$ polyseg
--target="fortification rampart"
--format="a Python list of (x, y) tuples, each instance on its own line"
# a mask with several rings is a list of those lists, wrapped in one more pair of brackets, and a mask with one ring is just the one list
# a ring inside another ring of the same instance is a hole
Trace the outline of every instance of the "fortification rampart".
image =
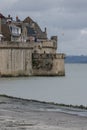
[(21, 43), (17, 42), (6, 42), (8, 41), (4, 42), (6, 41), (0, 43), (0, 48), (10, 48), (19, 49), (17, 48), (24, 49), (22, 48), (27, 49), (33, 49), (34, 43), (30, 44), (27, 42), (28, 43), (19, 42)]
[(64, 60), (64, 54), (43, 54), (33, 53), (32, 56), (32, 62), (33, 74), (36, 75), (50, 75), (54, 76), (57, 75), (58, 76), (59, 75), (64, 76), (65, 75)]
[(36, 51), (38, 53), (56, 53), (57, 45), (57, 43), (52, 41), (45, 41), (41, 42), (34, 42), (33, 45), (33, 52)]
[(29, 42), (27, 43), (3, 42), (1, 43), (0, 44), (0, 76), (24, 76), (41, 75), (65, 75), (64, 62), (64, 54), (56, 54), (56, 50), (55, 43), (49, 42), (40, 42), (34, 43), (36, 42), (29, 43)]
[(56, 51), (57, 47), (57, 43), (52, 41), (51, 39), (50, 41), (46, 41), (42, 42), (43, 49), (44, 48), (49, 47), (50, 48), (54, 48)]

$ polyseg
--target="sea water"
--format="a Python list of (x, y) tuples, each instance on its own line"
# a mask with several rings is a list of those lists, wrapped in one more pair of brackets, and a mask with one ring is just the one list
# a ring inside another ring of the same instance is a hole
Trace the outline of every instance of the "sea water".
[(23, 98), (28, 99), (32, 99), (36, 100), (49, 102), (62, 103), (66, 104), (81, 105), (86, 105), (87, 107), (87, 64), (65, 64), (65, 72), (67, 74), (63, 77), (29, 77), (11, 78), (0, 78), (0, 94), (3, 94), (11, 96)]

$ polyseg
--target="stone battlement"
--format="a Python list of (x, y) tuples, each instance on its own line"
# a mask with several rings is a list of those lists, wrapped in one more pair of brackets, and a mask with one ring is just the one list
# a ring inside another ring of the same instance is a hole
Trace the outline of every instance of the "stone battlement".
[(42, 54), (37, 53), (33, 53), (32, 56), (33, 59), (49, 59), (47, 58), (52, 59), (64, 59), (65, 57), (65, 55), (60, 53), (61, 54), (57, 53), (59, 54), (49, 54), (45, 53), (47, 54), (42, 53)]
[(0, 76), (27, 76), (40, 75), (44, 75), (63, 76), (65, 75), (64, 60), (65, 55), (63, 54), (57, 54), (56, 51), (55, 43), (51, 41), (52, 42), (48, 41), (50, 42), (46, 41), (48, 42), (31, 42), (33, 43), (28, 42), (24, 43), (10, 42), (4, 42), (0, 43)]
[(35, 42), (25, 42), (27, 43), (21, 42), (14, 42), (4, 41), (0, 42), (0, 48), (6, 47), (5, 48), (7, 47), (8, 49), (9, 47), (14, 48), (19, 48), (17, 47), (23, 48), (27, 48), (25, 47), (30, 48), (34, 48), (36, 46), (43, 48), (52, 48), (56, 49), (56, 45), (57, 46), (55, 42), (49, 40), (49, 41)]

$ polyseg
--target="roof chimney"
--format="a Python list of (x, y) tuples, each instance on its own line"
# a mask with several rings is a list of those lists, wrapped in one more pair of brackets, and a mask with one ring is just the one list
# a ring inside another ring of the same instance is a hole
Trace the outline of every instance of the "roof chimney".
[(18, 16), (16, 16), (16, 22), (18, 22)]
[(10, 18), (10, 14), (9, 13), (8, 18)]
[(47, 33), (47, 28), (45, 26), (44, 32)]

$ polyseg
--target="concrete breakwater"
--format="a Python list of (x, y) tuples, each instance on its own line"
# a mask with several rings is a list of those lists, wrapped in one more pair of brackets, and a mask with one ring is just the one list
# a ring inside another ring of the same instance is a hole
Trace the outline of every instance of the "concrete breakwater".
[(45, 42), (40, 42), (34, 43), (36, 42), (30, 43), (25, 43), (7, 42), (1, 42), (0, 45), (0, 76), (25, 76), (42, 75), (51, 75), (56, 76), (54, 75), (63, 76), (65, 75), (64, 60), (64, 54), (56, 54), (56, 43), (52, 41), (43, 41)]

